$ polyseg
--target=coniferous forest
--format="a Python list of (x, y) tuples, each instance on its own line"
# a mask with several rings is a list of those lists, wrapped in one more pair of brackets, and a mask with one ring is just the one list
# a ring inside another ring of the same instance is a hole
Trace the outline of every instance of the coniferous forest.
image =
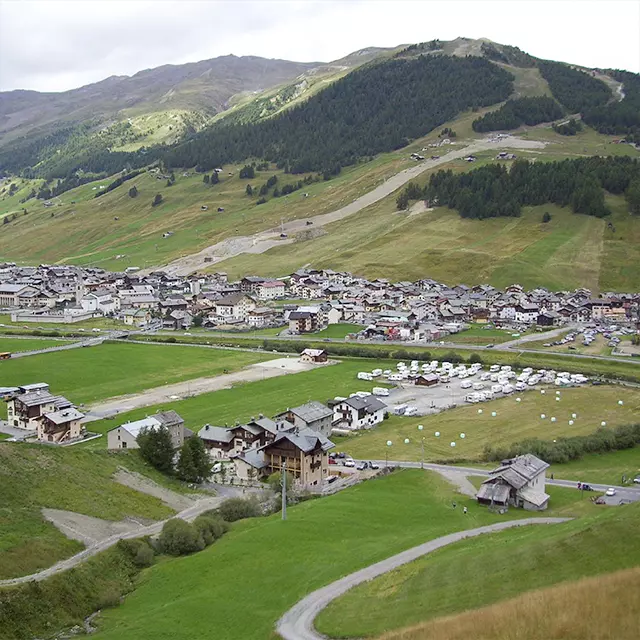
[(427, 57), (421, 56), (414, 59), (396, 59), (366, 66), (349, 74), (299, 106), (258, 124), (220, 126), (204, 131), (185, 143), (167, 151), (164, 157), (167, 166), (197, 166), (205, 171), (221, 164), (253, 157), (268, 159), (294, 173), (329, 170), (337, 166), (346, 166), (378, 153), (398, 149), (451, 119), (463, 110), (491, 105), (506, 99), (513, 89), (512, 75), (481, 57), (455, 58), (443, 56)]
[(613, 98), (612, 94), (608, 86), (602, 81), (584, 72), (561, 63), (546, 61), (540, 61), (538, 65), (542, 76), (547, 82), (555, 98), (572, 113), (584, 112), (588, 109), (604, 105)]
[(503, 163), (484, 166), (467, 173), (454, 173), (450, 170), (441, 170), (433, 175), (423, 189), (410, 182), (397, 199), (398, 209), (405, 209), (411, 200), (423, 199), (458, 210), (462, 217), (478, 219), (505, 216), (519, 216), (522, 207), (553, 203), (563, 206), (571, 206), (574, 212), (601, 217), (611, 214), (604, 201), (604, 191), (614, 194), (626, 194), (632, 213), (640, 207), (640, 166), (640, 161), (626, 157), (606, 157), (592, 157), (550, 162), (532, 163), (526, 160), (514, 162), (510, 170)]
[(559, 104), (552, 98), (545, 96), (509, 99), (500, 109), (486, 114), (472, 123), (473, 130), (477, 132), (484, 132), (515, 129), (524, 124), (530, 126), (545, 122), (549, 122), (562, 118), (565, 112)]

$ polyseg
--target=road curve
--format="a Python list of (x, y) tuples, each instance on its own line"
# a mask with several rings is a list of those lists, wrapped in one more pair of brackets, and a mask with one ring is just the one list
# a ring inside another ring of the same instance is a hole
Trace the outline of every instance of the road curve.
[(326, 640), (326, 637), (318, 633), (314, 628), (313, 623), (319, 612), (331, 602), (352, 588), (364, 582), (368, 581), (440, 548), (467, 538), (500, 531), (514, 527), (535, 524), (553, 524), (567, 522), (570, 518), (541, 517), (507, 521), (454, 533), (429, 541), (362, 569), (311, 593), (300, 601), (280, 618), (276, 626), (277, 633), (285, 640)]

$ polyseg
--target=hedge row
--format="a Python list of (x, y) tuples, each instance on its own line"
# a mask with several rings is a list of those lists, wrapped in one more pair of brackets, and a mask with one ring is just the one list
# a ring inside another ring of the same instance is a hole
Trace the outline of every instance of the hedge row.
[(554, 441), (535, 439), (529, 439), (502, 447), (498, 446), (486, 445), (482, 457), (487, 461), (498, 461), (529, 453), (533, 454), (549, 463), (556, 463), (560, 464), (579, 459), (586, 454), (628, 449), (640, 445), (640, 423), (624, 425), (611, 429), (602, 427), (592, 434), (585, 436), (576, 436), (558, 439)]

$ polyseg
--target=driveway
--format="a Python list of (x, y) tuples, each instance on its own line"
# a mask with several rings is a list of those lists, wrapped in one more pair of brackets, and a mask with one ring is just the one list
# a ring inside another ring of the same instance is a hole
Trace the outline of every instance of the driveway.
[(357, 585), (364, 583), (445, 546), (487, 533), (492, 533), (515, 527), (536, 524), (556, 524), (566, 522), (571, 518), (551, 518), (541, 517), (501, 522), (486, 526), (450, 534), (427, 542), (400, 553), (349, 575), (313, 592), (301, 600), (278, 621), (276, 631), (285, 640), (327, 640), (315, 630), (313, 624), (316, 617), (327, 605)]

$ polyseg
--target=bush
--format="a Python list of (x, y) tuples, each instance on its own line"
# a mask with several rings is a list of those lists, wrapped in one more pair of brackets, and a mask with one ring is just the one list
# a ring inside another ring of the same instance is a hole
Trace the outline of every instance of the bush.
[(227, 522), (233, 522), (242, 519), (256, 517), (262, 515), (261, 509), (258, 501), (254, 498), (231, 498), (223, 502), (218, 511), (219, 515)]
[(542, 220), (543, 223), (547, 223), (551, 221), (551, 215), (549, 212), (545, 212), (543, 215)]
[(480, 355), (473, 353), (475, 354), (470, 355), (468, 359), (468, 363), (472, 364), (476, 363), (480, 364), (484, 363)]
[(202, 515), (195, 519), (193, 524), (200, 534), (201, 535), (205, 545), (208, 546), (218, 539), (221, 538), (228, 529), (228, 524), (218, 517), (214, 517)]
[(166, 554), (176, 556), (185, 555), (202, 550), (206, 546), (200, 532), (194, 525), (180, 519), (172, 519), (166, 522), (159, 537), (158, 541), (160, 549)]
[(123, 539), (118, 541), (117, 546), (128, 558), (136, 567), (142, 568), (151, 566), (155, 558), (155, 552), (151, 544), (149, 539)]

